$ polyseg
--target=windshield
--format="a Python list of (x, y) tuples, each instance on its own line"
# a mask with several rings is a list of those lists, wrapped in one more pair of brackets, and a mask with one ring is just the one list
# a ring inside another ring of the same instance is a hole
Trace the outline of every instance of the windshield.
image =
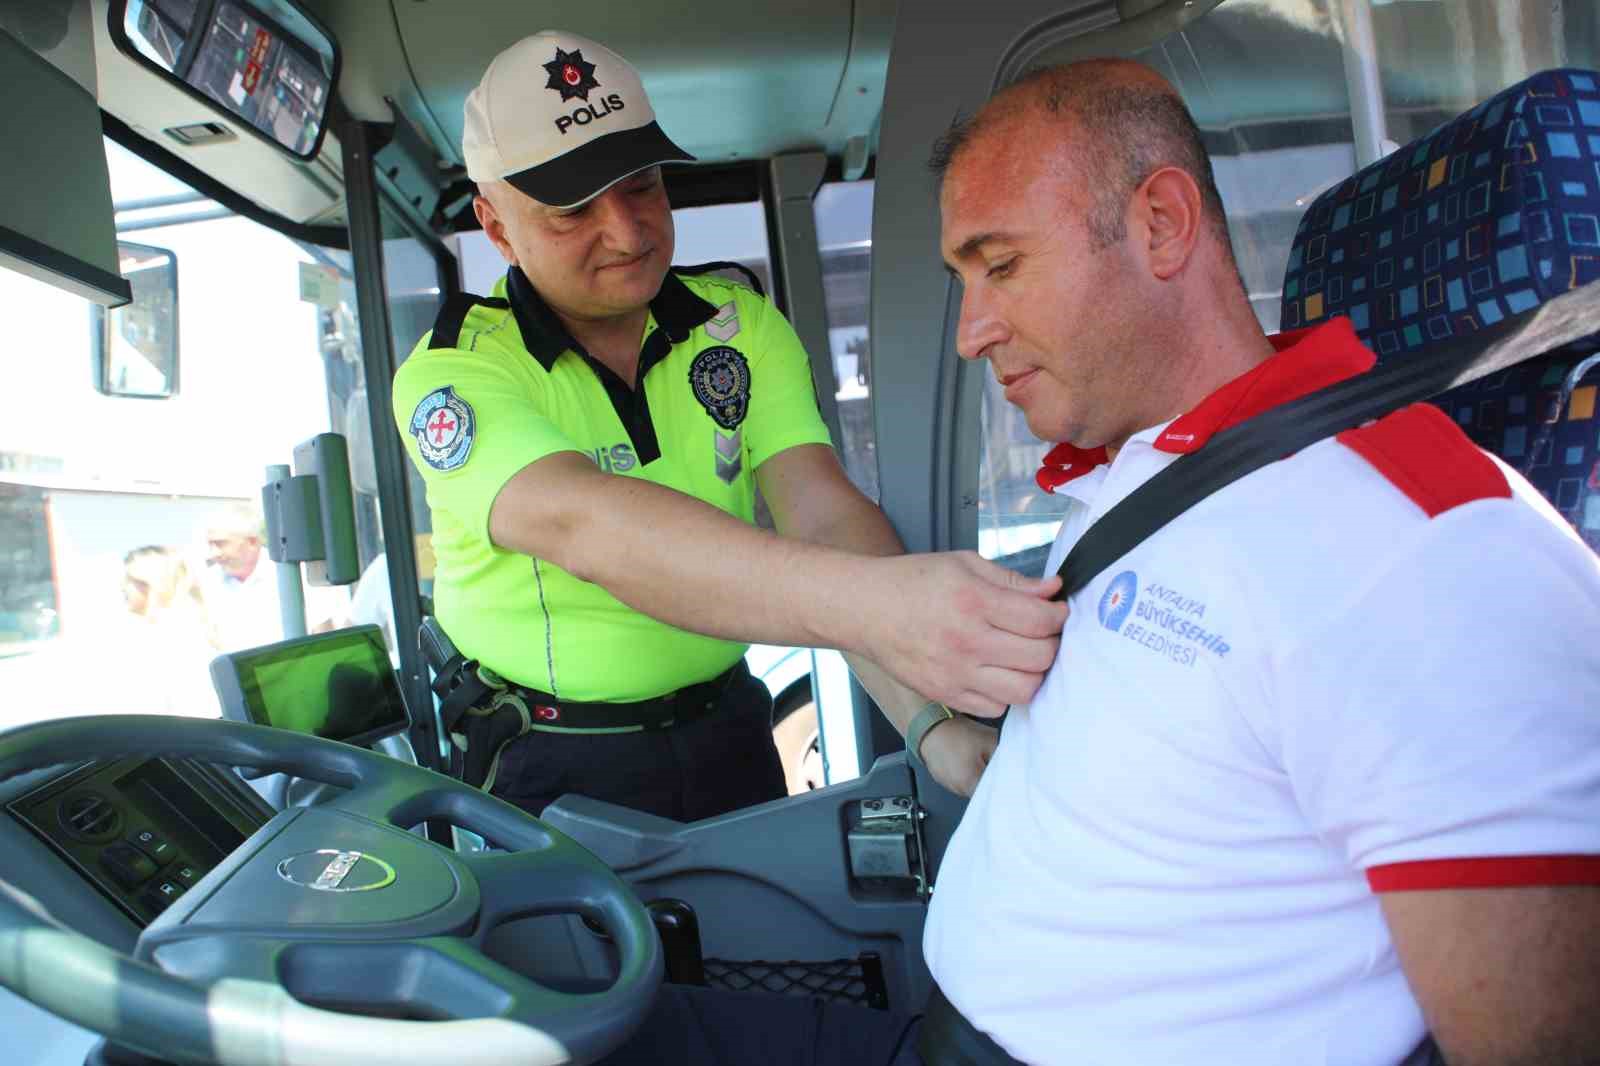
[[(211, 716), (219, 713), (206, 668), (216, 654), (283, 639), (277, 568), (265, 551), (260, 495), (269, 464), (292, 464), (295, 446), (329, 430), (352, 437), (352, 467), (372, 467), (349, 254), (299, 243), (227, 210), (109, 141), (106, 149), (126, 273), (163, 254), (175, 265), (176, 293), (153, 315), (132, 308), (107, 315), (76, 297), (16, 274), (0, 271), (0, 304), (9, 311), (11, 343), (0, 348), (0, 381), (17, 402), (0, 426), (0, 680), (8, 697), (0, 708), (0, 728), (59, 715), (119, 711)], [(306, 587), (306, 623), (312, 631), (359, 622), (349, 587)], [(375, 488), (356, 494), (362, 568), (380, 554)], [(148, 357), (162, 339), (175, 340), (181, 372), (165, 380)], [(116, 372), (97, 375), (96, 344)], [(115, 690), (83, 681), (115, 676)]]

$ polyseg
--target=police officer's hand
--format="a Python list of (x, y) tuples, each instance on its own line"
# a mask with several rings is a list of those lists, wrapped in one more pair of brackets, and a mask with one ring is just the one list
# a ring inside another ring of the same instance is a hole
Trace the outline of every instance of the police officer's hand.
[(967, 797), (971, 796), (998, 743), (999, 730), (961, 717), (956, 717), (935, 727), (924, 735), (920, 753), (922, 760), (936, 781), (948, 790)]
[(1053, 662), (1068, 612), (1067, 604), (1049, 600), (1060, 586), (1060, 578), (1030, 579), (985, 560), (971, 551), (880, 558), (871, 563), (888, 583), (862, 592), (866, 626), (866, 654), (892, 675), (927, 698), (979, 716), (996, 717), (1010, 705), (1029, 701)]

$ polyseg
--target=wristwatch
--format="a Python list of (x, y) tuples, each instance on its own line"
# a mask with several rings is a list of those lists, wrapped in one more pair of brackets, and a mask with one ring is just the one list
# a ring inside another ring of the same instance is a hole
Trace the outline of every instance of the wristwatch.
[(940, 703), (929, 702), (913, 717), (906, 731), (905, 738), (906, 748), (912, 759), (921, 762), (920, 748), (924, 739), (932, 729), (956, 716), (951, 709)]

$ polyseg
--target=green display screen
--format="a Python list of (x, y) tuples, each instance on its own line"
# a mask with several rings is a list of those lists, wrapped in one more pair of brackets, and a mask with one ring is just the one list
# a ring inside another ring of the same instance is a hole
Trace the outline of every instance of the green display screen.
[(406, 728), (408, 720), (393, 670), (383, 645), (374, 631), (327, 636), (254, 654), (234, 656), (248, 715), (255, 723), (342, 741), (371, 738)]

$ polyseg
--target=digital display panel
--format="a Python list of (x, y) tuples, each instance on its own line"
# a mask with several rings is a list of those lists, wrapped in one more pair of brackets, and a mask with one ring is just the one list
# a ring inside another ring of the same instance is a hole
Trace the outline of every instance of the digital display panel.
[(329, 79), (309, 57), (303, 56), (246, 5), (223, 0), (219, 3), (187, 75), (188, 82), (221, 103), (279, 143), (302, 155), (316, 142), (323, 105), (329, 89)]
[(325, 635), (225, 657), (235, 668), (248, 719), (258, 724), (343, 741), (368, 740), (404, 729), (409, 722), (392, 666), (376, 627)]
[(225, 108), (280, 145), (305, 158), (317, 144), (329, 101), (335, 60), (332, 41), (285, 0), (143, 0), (128, 0), (122, 26), (129, 47), (159, 68)]

